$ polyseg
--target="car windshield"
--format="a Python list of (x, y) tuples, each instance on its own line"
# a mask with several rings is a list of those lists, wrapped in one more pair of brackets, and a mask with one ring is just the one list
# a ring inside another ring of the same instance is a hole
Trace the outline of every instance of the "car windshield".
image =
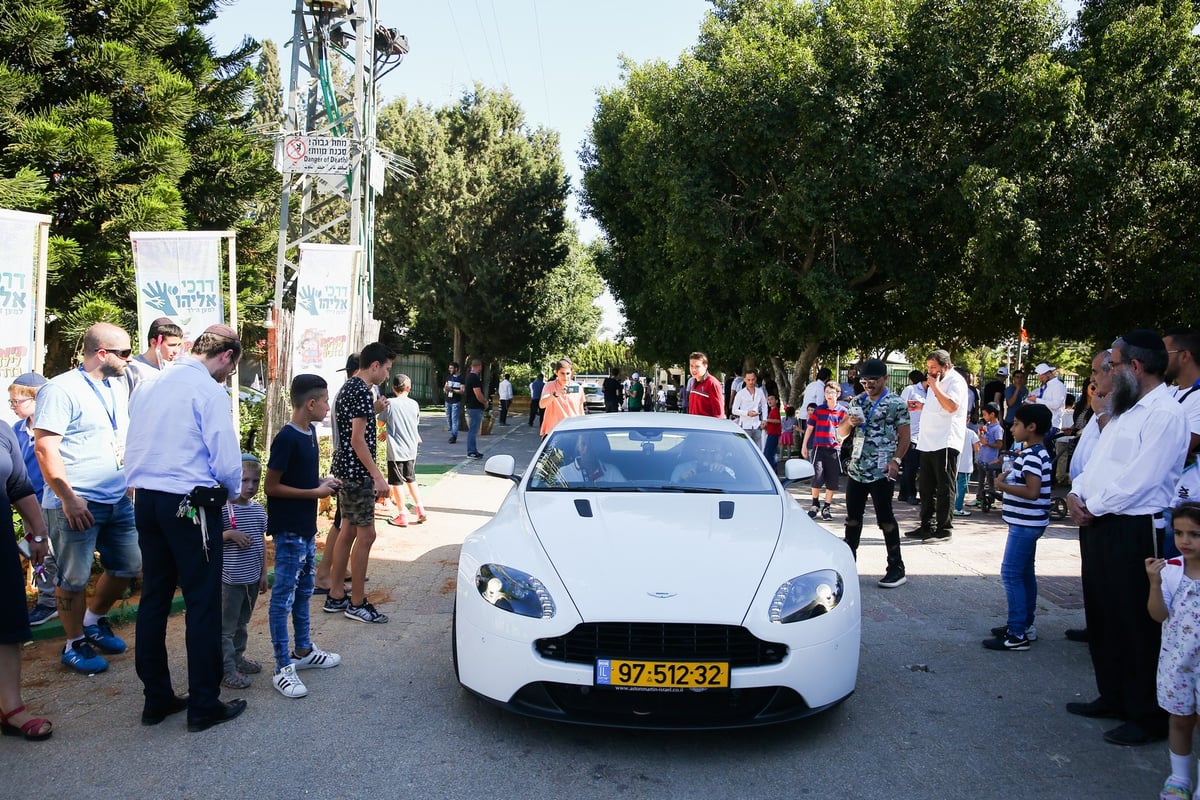
[(606, 491), (728, 493), (775, 493), (777, 487), (753, 443), (746, 435), (736, 432), (637, 427), (553, 432), (533, 467), (528, 487), (531, 491)]

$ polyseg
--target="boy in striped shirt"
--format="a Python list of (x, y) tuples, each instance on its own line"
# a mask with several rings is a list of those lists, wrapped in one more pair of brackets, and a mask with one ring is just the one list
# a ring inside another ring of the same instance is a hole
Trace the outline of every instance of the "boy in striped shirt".
[(251, 682), (247, 675), (261, 672), (261, 664), (244, 656), (247, 640), (247, 626), (258, 596), (267, 590), (267, 574), (265, 558), (265, 537), (267, 519), (264, 507), (252, 499), (258, 492), (261, 479), (261, 464), (254, 455), (243, 453), (242, 458), (241, 494), (222, 508), (223, 535), (222, 572), (222, 653), (224, 664), (223, 686), (236, 689), (247, 688)]
[(1036, 630), (1033, 626), (1037, 589), (1034, 567), (1037, 542), (1048, 526), (1051, 501), (1051, 460), (1044, 444), (1044, 437), (1052, 426), (1052, 415), (1049, 407), (1040, 404), (1022, 405), (1016, 410), (1011, 431), (1014, 441), (1024, 445), (1014, 460), (1011, 470), (1004, 472), (997, 481), (997, 488), (1003, 492), (1003, 520), (1010, 526), (1001, 568), (1001, 578), (1007, 596), (1008, 618), (1006, 625), (992, 629), (993, 638), (982, 641), (985, 648), (1001, 651), (1029, 649), (1031, 641), (1036, 640)]

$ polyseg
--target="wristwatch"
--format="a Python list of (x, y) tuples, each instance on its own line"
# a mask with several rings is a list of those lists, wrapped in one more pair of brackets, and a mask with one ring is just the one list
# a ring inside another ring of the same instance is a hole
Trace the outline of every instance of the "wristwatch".
[(42, 543), (45, 541), (45, 537), (41, 535), (26, 534), (24, 538), (27, 542), (36, 543)]
[(890, 460), (898, 466), (902, 466), (902, 459), (898, 457), (894, 457)]

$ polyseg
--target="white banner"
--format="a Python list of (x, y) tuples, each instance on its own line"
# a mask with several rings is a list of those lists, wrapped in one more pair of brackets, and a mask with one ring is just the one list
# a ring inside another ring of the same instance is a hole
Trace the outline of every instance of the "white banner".
[[(37, 370), (39, 363), (38, 354), (39, 326), (44, 325), (44, 314), (39, 313), (39, 288), (40, 272), (38, 262), (40, 227), (48, 225), (51, 220), (49, 216), (16, 211), (0, 210), (0, 253), (4, 254), (3, 263), (0, 267), (0, 386), (6, 391), (12, 379), (23, 373)], [(6, 412), (3, 416), (6, 423), (15, 420), (16, 416)]]
[(319, 374), (329, 383), (330, 397), (334, 398), (347, 375), (339, 371), (345, 367), (347, 357), (351, 352), (354, 297), (362, 251), (360, 246), (344, 245), (299, 244), (299, 264), (296, 283), (296, 303), (293, 324), (293, 351), (289, 360), (290, 370), (289, 379), (296, 374)]
[(138, 307), (138, 332), (130, 332), (136, 352), (140, 352), (146, 333), (154, 319), (169, 317), (183, 328), (186, 351), (197, 336), (210, 325), (225, 323), (219, 251), (221, 240), (230, 234), (223, 232), (131, 232)]

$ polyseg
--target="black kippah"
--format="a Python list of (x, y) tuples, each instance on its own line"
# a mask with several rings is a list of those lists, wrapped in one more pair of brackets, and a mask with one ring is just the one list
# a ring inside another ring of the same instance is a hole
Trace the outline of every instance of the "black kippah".
[(1139, 329), (1126, 334), (1121, 337), (1122, 341), (1134, 347), (1147, 350), (1165, 351), (1165, 345), (1162, 339), (1155, 331), (1148, 329)]

